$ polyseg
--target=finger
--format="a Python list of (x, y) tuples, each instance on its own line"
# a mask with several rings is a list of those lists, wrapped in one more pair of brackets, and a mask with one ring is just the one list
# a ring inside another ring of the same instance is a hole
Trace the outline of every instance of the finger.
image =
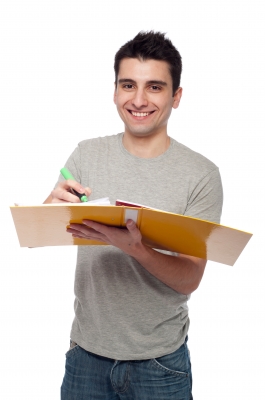
[(99, 233), (94, 231), (90, 233), (91, 232), (84, 232), (69, 228), (66, 228), (67, 232), (72, 234), (73, 237), (81, 238), (83, 239), (90, 240), (94, 240), (99, 241), (106, 242), (106, 237), (105, 239), (104, 235), (100, 234)]
[(52, 198), (51, 203), (68, 203), (66, 202), (68, 201), (64, 200), (57, 198)]
[(89, 197), (90, 196), (92, 192), (91, 188), (87, 187), (84, 188), (85, 192), (83, 193), (87, 194), (85, 195)]
[(82, 235), (74, 234), (72, 234), (72, 237), (75, 238), (83, 239), (87, 240), (91, 240), (99, 242), (106, 243), (106, 241), (104, 239), (100, 238), (89, 238)]
[(72, 237), (74, 238), (78, 238), (83, 239), (90, 240), (90, 239), (81, 234), (76, 233), (72, 233)]
[[(79, 183), (73, 180), (65, 180), (58, 185), (58, 188), (62, 190), (72, 194), (74, 196), (78, 197), (74, 191), (80, 194), (84, 194), (88, 197), (91, 193), (91, 189), (87, 187), (86, 188), (84, 187)], [(72, 197), (67, 196), (68, 200), (70, 199), (74, 200), (71, 202), (80, 202), (78, 201)]]
[(107, 233), (111, 230), (109, 229), (114, 229), (111, 227), (109, 227), (105, 225), (94, 221), (88, 220), (82, 220), (83, 224), (90, 228), (94, 229), (94, 230), (103, 234), (107, 236)]
[(94, 234), (96, 233), (96, 231), (82, 224), (80, 224), (70, 223), (70, 224), (67, 228), (77, 232), (80, 232), (87, 235)]
[(126, 226), (130, 233), (134, 234), (138, 234), (139, 230), (137, 227), (136, 223), (132, 220), (129, 219), (126, 223)]
[(67, 232), (72, 234), (74, 237), (78, 237), (88, 239), (92, 239), (92, 235), (90, 238), (90, 235), (86, 232), (81, 231), (71, 228), (67, 228), (66, 230)]
[(79, 182), (72, 180), (67, 180), (63, 181), (63, 186), (66, 190), (73, 189), (77, 191), (77, 192), (81, 194), (85, 193), (85, 189)]
[(66, 231), (73, 234), (82, 235), (83, 238), (94, 240), (100, 240), (105, 241), (106, 239), (106, 237), (102, 234), (93, 229), (80, 224), (70, 224), (69, 228), (68, 226)]
[(51, 192), (51, 196), (52, 200), (51, 201), (52, 203), (56, 203), (67, 202), (76, 203), (80, 202), (79, 198), (66, 190), (61, 188), (56, 188)]
[[(68, 185), (68, 189), (67, 190), (75, 196), (79, 198), (81, 201), (81, 197), (80, 195), (84, 196), (84, 195), (88, 198), (91, 194), (92, 190), (88, 187), (84, 187), (78, 183), (74, 181), (70, 181), (65, 183)], [(75, 201), (76, 203), (76, 200)]]
[(129, 219), (128, 219), (126, 223), (126, 226), (129, 231), (130, 229), (130, 231), (135, 229), (136, 227), (137, 229), (135, 222), (133, 220)]
[(126, 226), (128, 230), (134, 241), (141, 241), (142, 239), (142, 235), (136, 224), (133, 220), (129, 220), (126, 222)]
[(69, 191), (65, 189), (59, 189), (58, 187), (58, 191), (54, 192), (54, 196), (61, 200), (65, 202), (78, 203), (80, 203), (80, 201), (79, 197), (75, 195)]

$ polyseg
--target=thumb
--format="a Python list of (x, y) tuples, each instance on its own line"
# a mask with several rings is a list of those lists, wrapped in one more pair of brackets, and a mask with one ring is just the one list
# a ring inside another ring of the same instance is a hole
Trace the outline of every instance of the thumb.
[(140, 232), (139, 229), (138, 229), (136, 224), (133, 220), (129, 219), (126, 224), (126, 226), (129, 232), (133, 235), (139, 235)]
[(134, 221), (130, 219), (128, 219), (126, 223), (126, 226), (129, 231), (130, 229), (130, 231), (135, 229), (136, 227), (136, 225)]

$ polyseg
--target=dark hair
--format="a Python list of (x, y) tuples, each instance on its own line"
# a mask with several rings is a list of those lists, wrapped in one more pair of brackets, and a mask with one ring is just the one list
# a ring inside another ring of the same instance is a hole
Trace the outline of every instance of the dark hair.
[(115, 83), (117, 87), (117, 79), (121, 60), (125, 58), (136, 58), (144, 60), (152, 59), (164, 61), (168, 63), (173, 85), (173, 97), (180, 84), (180, 80), (182, 69), (182, 64), (181, 57), (177, 49), (175, 48), (170, 40), (166, 38), (164, 33), (151, 31), (147, 32), (140, 31), (134, 38), (123, 45), (118, 51), (115, 56), (114, 68), (115, 72)]

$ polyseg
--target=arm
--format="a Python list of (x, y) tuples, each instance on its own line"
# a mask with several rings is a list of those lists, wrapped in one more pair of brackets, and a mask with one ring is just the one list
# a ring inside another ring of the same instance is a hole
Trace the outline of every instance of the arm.
[(197, 289), (199, 285), (203, 275), (207, 261), (199, 258), (180, 254), (177, 257), (160, 253), (148, 247), (143, 245), (143, 249), (135, 257), (140, 264), (153, 275), (171, 288), (183, 294), (188, 295)]
[(117, 247), (137, 260), (144, 268), (158, 279), (173, 289), (183, 294), (188, 295), (197, 289), (202, 278), (205, 269), (206, 261), (198, 258), (184, 255), (174, 256), (163, 254), (152, 249), (142, 243), (142, 237), (140, 232), (133, 221), (127, 221), (127, 229), (122, 229), (106, 226), (92, 221), (84, 220), (83, 224), (71, 224), (67, 231), (76, 237), (94, 240), (100, 240)]

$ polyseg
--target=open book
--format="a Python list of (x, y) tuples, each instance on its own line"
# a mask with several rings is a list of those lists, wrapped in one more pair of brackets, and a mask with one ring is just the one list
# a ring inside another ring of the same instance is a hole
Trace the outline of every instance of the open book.
[(20, 245), (24, 247), (58, 246), (67, 245), (107, 245), (103, 242), (74, 238), (65, 230), (70, 223), (81, 223), (86, 218), (109, 226), (125, 228), (127, 219), (134, 220), (142, 234), (143, 243), (153, 248), (189, 255), (226, 264), (233, 265), (253, 234), (207, 221), (150, 208), (139, 204), (131, 203), (117, 199), (117, 205), (84, 203), (68, 203), (46, 204), (35, 206), (10, 206)]

